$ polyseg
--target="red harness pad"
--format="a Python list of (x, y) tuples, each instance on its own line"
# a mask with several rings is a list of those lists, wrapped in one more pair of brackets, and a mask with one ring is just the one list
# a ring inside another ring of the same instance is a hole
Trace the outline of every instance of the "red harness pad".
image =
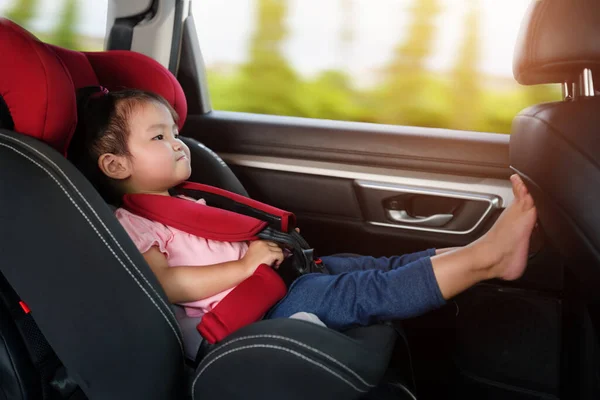
[(144, 194), (126, 194), (123, 198), (123, 207), (133, 213), (153, 221), (160, 222), (164, 224), (203, 238), (214, 240), (231, 242), (257, 240), (257, 234), (265, 228), (267, 223), (257, 219), (225, 210), (196, 203), (196, 202), (180, 198), (168, 196)]
[(202, 335), (209, 343), (213, 344), (220, 341), (233, 332), (262, 318), (269, 309), (285, 296), (287, 290), (283, 281), (275, 271), (269, 266), (262, 264), (256, 269), (254, 274), (242, 282), (224, 298), (220, 301), (217, 306), (203, 316), (197, 328)]
[[(258, 233), (267, 227), (268, 223), (253, 217), (215, 207), (200, 205), (192, 201), (176, 197), (146, 194), (125, 194), (122, 207), (135, 214), (157, 222), (163, 223), (194, 235), (208, 239), (230, 242), (256, 240)], [(213, 194), (233, 201), (249, 208), (261, 211), (276, 217), (280, 220), (280, 230), (285, 232), (295, 227), (295, 217), (293, 213), (276, 208), (231, 192), (205, 185), (190, 182), (186, 182), (177, 189), (198, 191)]]
[(214, 187), (191, 182), (185, 182), (177, 188), (184, 190), (192, 190), (214, 194), (229, 199), (246, 206), (280, 218), (281, 222), (279, 227), (277, 227), (280, 231), (289, 232), (296, 227), (296, 222), (295, 215), (292, 213), (260, 202), (238, 194)]

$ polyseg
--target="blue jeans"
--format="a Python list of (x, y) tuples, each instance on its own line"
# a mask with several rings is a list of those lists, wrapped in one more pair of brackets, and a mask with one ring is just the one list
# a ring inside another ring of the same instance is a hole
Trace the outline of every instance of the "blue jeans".
[(288, 317), (297, 312), (304, 311), (316, 314), (328, 327), (339, 330), (358, 325), (364, 326), (382, 321), (408, 318), (422, 314), (445, 304), (434, 275), (430, 259), (435, 253), (434, 248), (425, 251), (401, 256), (375, 258), (366, 256), (352, 257), (342, 257), (334, 256), (322, 257), (323, 262), (331, 274), (309, 274), (301, 276), (291, 285), (286, 297), (271, 309), (266, 318), (277, 318)]

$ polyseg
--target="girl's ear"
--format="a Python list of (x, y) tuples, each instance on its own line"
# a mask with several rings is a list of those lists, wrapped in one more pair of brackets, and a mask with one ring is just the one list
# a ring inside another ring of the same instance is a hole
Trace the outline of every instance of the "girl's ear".
[(105, 153), (100, 156), (98, 160), (98, 165), (101, 171), (107, 176), (113, 179), (120, 180), (128, 179), (131, 175), (131, 167), (129, 161), (126, 156), (118, 156), (114, 154), (110, 153)]

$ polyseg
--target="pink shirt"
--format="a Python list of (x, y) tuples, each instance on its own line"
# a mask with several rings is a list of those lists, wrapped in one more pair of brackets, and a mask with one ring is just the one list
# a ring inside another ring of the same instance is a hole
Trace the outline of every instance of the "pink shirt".
[[(120, 208), (115, 211), (116, 217), (128, 233), (140, 252), (144, 253), (149, 250), (152, 246), (156, 246), (166, 257), (169, 266), (196, 266), (209, 265), (238, 260), (244, 256), (248, 249), (247, 242), (223, 242), (201, 238), (172, 227), (138, 216), (124, 209)], [(186, 314), (191, 317), (200, 317), (215, 307), (233, 288), (231, 288), (210, 297), (180, 304), (185, 307)], [(197, 203), (206, 204), (201, 198)]]

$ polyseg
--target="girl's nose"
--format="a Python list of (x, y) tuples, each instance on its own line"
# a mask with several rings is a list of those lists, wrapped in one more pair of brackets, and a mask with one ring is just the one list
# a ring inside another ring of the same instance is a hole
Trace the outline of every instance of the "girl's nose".
[(182, 145), (180, 141), (178, 140), (174, 140), (173, 143), (173, 149), (176, 151), (180, 151), (182, 149)]

